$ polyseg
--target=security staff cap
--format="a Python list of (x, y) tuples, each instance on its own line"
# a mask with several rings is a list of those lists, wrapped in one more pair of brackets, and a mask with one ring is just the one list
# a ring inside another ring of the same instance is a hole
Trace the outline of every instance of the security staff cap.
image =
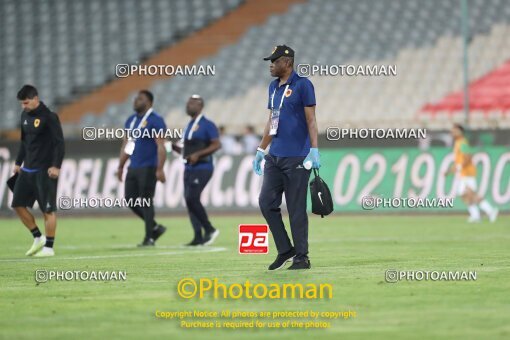
[(269, 60), (273, 61), (283, 56), (294, 57), (294, 53), (295, 53), (293, 49), (285, 45), (279, 45), (274, 47), (272, 52), (270, 56), (264, 58), (264, 60)]

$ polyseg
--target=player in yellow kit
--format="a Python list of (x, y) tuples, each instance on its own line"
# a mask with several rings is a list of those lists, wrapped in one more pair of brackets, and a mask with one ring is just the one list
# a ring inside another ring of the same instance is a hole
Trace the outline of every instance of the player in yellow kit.
[(468, 142), (464, 135), (464, 128), (459, 124), (454, 124), (451, 132), (454, 139), (454, 163), (445, 175), (456, 173), (459, 177), (457, 188), (457, 194), (460, 195), (465, 204), (467, 205), (470, 216), (467, 222), (480, 222), (481, 218), (480, 213), (480, 209), (486, 213), (492, 223), (496, 220), (498, 213), (498, 209), (493, 207), (484, 199), (477, 195), (476, 168), (472, 160), (472, 152)]

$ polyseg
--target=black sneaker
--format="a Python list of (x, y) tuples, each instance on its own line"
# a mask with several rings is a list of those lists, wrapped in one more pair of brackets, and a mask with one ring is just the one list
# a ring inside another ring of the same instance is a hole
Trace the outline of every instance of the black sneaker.
[(147, 239), (144, 239), (143, 242), (137, 245), (139, 247), (150, 247), (155, 245), (154, 240), (151, 238)]
[(295, 250), (293, 247), (291, 250), (284, 254), (279, 254), (276, 259), (268, 268), (268, 270), (277, 270), (282, 268), (287, 262), (291, 261), (296, 254)]
[(185, 245), (188, 246), (196, 246), (203, 245), (203, 240), (195, 238), (192, 241)]
[(311, 264), (308, 258), (300, 260), (297, 260), (299, 261), (294, 260), (292, 265), (287, 269), (289, 270), (296, 270), (307, 269), (311, 269)]
[(215, 229), (213, 229), (213, 230), (209, 232), (205, 232), (204, 241), (203, 240), (203, 245), (208, 245), (212, 244), (220, 233), (219, 230)]
[(167, 228), (159, 224), (153, 229), (152, 236), (152, 240), (153, 238), (154, 242), (161, 236), (166, 232)]

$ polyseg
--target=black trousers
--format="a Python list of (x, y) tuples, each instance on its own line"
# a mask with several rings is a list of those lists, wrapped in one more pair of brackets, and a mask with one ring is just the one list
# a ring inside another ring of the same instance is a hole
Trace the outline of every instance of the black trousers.
[(207, 213), (200, 200), (201, 194), (207, 184), (212, 177), (213, 171), (211, 170), (185, 170), (184, 175), (184, 195), (187, 208), (190, 219), (195, 235), (195, 239), (202, 240), (202, 228), (207, 232), (214, 230), (214, 229), (209, 220)]
[(132, 199), (140, 198), (150, 199), (150, 205), (141, 207), (137, 206), (131, 206), (130, 209), (138, 216), (144, 220), (145, 226), (145, 238), (147, 239), (152, 238), (152, 231), (156, 225), (154, 208), (153, 203), (157, 179), (156, 178), (156, 167), (144, 167), (142, 168), (129, 168), (125, 180), (125, 199)]
[(308, 184), (311, 171), (304, 168), (302, 164), (305, 157), (278, 157), (266, 155), (263, 182), (259, 199), (259, 205), (262, 213), (268, 224), (274, 239), (278, 253), (282, 254), (291, 250), (292, 246), (285, 228), (282, 218), (280, 206), (282, 202), (282, 194), (285, 193), (287, 208), (289, 215), (291, 232), (296, 252), (296, 259), (300, 260), (307, 258), (308, 252), (308, 228), (307, 201)]

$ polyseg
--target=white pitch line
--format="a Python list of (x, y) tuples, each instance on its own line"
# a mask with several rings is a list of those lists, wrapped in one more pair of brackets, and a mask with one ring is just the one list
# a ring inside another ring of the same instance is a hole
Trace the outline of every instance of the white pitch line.
[[(121, 244), (107, 247), (98, 245), (58, 245), (55, 249), (78, 250), (119, 250), (136, 249), (143, 250), (132, 244)], [(161, 249), (167, 249), (188, 250), (190, 251), (202, 249), (206, 247), (199, 246), (193, 247), (182, 245), (157, 245), (153, 248), (148, 248), (149, 250), (154, 249), (158, 250)], [(22, 250), (26, 249), (25, 247), (17, 246), (11, 249), (17, 249)]]
[[(107, 255), (84, 256), (68, 257), (60, 257), (56, 256), (49, 259), (53, 260), (76, 260), (99, 259), (114, 258), (137, 257), (159, 256), (162, 255), (179, 255), (189, 253), (208, 253), (225, 251), (227, 248), (219, 247), (204, 247), (200, 249), (185, 251), (179, 251), (163, 252), (153, 253), (155, 252), (141, 253), (139, 252), (127, 254)], [(0, 259), (0, 262), (31, 262), (36, 261), (41, 259), (35, 258), (31, 258), (19, 259)]]

